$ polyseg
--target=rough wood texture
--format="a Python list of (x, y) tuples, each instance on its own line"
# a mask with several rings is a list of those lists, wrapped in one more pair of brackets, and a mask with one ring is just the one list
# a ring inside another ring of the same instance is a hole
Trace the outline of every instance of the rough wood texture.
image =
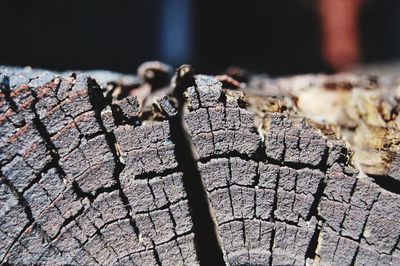
[[(100, 80), (105, 74), (90, 72), (97, 80), (83, 73), (62, 74), (0, 67), (0, 164), (1, 168), (0, 197), (0, 259), (3, 263), (60, 265), (64, 264), (181, 265), (214, 264), (249, 265), (400, 265), (400, 175), (399, 84), (395, 79), (383, 80), (360, 75), (304, 76), (271, 80), (264, 76), (243, 77), (231, 75), (237, 79), (195, 75), (187, 67), (179, 69), (172, 83), (171, 94), (158, 96), (151, 110), (144, 93), (139, 100), (128, 91), (116, 92), (117, 80)], [(160, 84), (148, 78), (140, 82), (133, 77), (134, 82), (118, 90), (157, 88), (151, 84)]]
[(140, 113), (138, 103), (133, 97), (112, 103), (122, 113), (114, 115), (107, 109), (100, 89), (92, 79), (81, 74), (63, 78), (47, 73), (24, 72), (10, 73), (6, 70), (2, 72), (1, 133), (1, 164), (2, 168), (0, 233), (2, 241), (1, 250), (1, 261), (16, 264), (99, 264), (172, 265), (197, 263), (196, 252), (194, 247), (192, 225), (187, 198), (174, 154), (174, 145), (171, 141), (168, 121), (137, 124), (119, 124), (121, 115), (129, 122)]

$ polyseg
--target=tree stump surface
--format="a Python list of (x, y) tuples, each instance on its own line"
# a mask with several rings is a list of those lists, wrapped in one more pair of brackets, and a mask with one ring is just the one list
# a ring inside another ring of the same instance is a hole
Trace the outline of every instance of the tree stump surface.
[(111, 72), (59, 73), (37, 70), (0, 67), (0, 250), (1, 264), (91, 265), (400, 265), (400, 79), (360, 74), (306, 75), (273, 79), (263, 75), (245, 75), (217, 76), (197, 75), (187, 66), (179, 69), (171, 80), (160, 82), (160, 77), (171, 76), (168, 69), (152, 69), (152, 76), (142, 69), (138, 76), (125, 76)]

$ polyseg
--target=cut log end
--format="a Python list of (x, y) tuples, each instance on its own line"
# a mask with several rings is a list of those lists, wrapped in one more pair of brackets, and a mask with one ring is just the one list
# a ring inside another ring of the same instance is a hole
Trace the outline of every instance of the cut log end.
[[(400, 174), (399, 83), (360, 75), (311, 75), (271, 80), (263, 76), (252, 76), (237, 80), (227, 76), (194, 75), (191, 68), (182, 75), (180, 70), (169, 88), (166, 81), (155, 83), (150, 73), (169, 77), (170, 69), (153, 64), (140, 68), (141, 81), (133, 76), (134, 82), (122, 84), (121, 77), (101, 80), (102, 74), (75, 74), (63, 75), (40, 71), (0, 68), (0, 123), (1, 131), (0, 175), (0, 259), (2, 263), (19, 264), (96, 264), (173, 265), (221, 264), (232, 265), (400, 265)], [(148, 89), (139, 97), (135, 97), (137, 90)]]

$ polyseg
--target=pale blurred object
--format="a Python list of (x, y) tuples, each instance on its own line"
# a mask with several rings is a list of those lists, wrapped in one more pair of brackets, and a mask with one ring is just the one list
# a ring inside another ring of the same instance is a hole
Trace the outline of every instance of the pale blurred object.
[(336, 71), (342, 71), (357, 64), (360, 58), (360, 47), (358, 17), (361, 0), (319, 0), (319, 11), (321, 20), (322, 40), (322, 55), (325, 61)]

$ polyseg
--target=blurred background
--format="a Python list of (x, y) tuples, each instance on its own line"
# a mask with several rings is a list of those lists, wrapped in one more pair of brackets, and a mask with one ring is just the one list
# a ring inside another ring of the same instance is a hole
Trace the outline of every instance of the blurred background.
[(0, 7), (1, 36), (0, 41), (0, 64), (37, 67), (58, 70), (80, 69), (107, 69), (127, 73), (135, 73), (139, 64), (147, 60), (160, 60), (176, 66), (185, 63), (193, 64), (196, 70), (207, 73), (217, 73), (232, 65), (259, 72), (266, 72), (272, 75), (284, 75), (311, 72), (333, 72), (345, 70), (354, 66), (373, 62), (394, 61), (400, 57), (400, 0), (258, 0), (239, 1), (193, 0), (117, 0), (113, 1), (99, 0), (2, 0)]

